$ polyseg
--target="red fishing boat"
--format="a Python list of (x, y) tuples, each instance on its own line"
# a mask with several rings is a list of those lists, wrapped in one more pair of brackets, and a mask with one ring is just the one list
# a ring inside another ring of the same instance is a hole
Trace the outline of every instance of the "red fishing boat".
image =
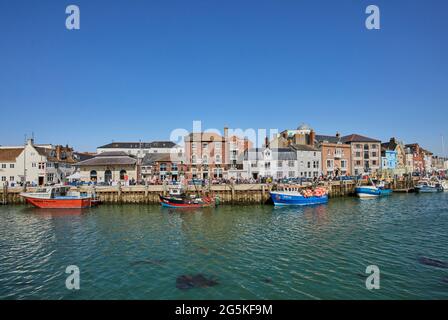
[(95, 196), (85, 192), (71, 191), (69, 186), (51, 186), (49, 187), (40, 188), (33, 192), (24, 192), (20, 194), (27, 202), (38, 208), (61, 209), (88, 208), (98, 204), (99, 203)]
[(208, 197), (202, 197), (198, 195), (192, 195), (190, 196), (185, 193), (182, 187), (178, 186), (170, 189), (169, 196), (159, 195), (161, 205), (164, 207), (173, 208), (199, 208), (215, 206), (216, 202), (214, 198)]

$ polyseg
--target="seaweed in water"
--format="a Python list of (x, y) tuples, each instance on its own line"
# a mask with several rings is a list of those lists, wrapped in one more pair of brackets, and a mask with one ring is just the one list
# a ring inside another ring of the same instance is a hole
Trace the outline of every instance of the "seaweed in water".
[(214, 286), (218, 284), (219, 283), (215, 280), (210, 278), (206, 278), (205, 276), (201, 274), (190, 276), (192, 275), (182, 275), (176, 278), (176, 286), (178, 289), (185, 290), (195, 288), (204, 288)]
[(165, 261), (164, 259), (152, 259), (150, 260), (145, 260), (135, 261), (131, 263), (131, 266), (140, 265), (140, 264), (155, 265), (160, 265), (166, 262)]
[(425, 257), (419, 257), (418, 260), (420, 263), (425, 265), (430, 266), (441, 268), (448, 268), (448, 263), (446, 263), (446, 262), (434, 259)]
[(272, 279), (270, 278), (265, 278), (264, 277), (263, 282), (268, 283), (272, 283)]

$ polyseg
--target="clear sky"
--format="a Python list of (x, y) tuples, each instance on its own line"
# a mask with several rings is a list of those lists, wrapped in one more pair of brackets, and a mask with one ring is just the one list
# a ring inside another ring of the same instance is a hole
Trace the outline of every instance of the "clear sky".
[[(202, 120), (204, 128), (267, 128), (290, 129), (307, 122), (320, 134), (357, 133), (384, 140), (394, 135), (407, 143), (416, 142), (437, 153), (442, 151), (441, 135), (448, 141), (448, 36), (448, 2), (421, 0), (368, 1), (346, 0), (317, 1), (283, 0), (133, 0), (10, 1), (0, 0), (0, 145), (23, 144), (24, 135), (33, 132), (38, 143), (70, 144), (80, 151), (94, 150), (98, 146), (113, 141), (146, 141), (168, 139), (172, 129), (179, 128), (191, 129), (193, 120)], [(81, 13), (81, 30), (70, 31), (65, 28), (65, 7), (70, 4), (79, 5)], [(365, 8), (370, 4), (377, 4), (381, 11), (381, 30), (368, 31), (365, 27)]]

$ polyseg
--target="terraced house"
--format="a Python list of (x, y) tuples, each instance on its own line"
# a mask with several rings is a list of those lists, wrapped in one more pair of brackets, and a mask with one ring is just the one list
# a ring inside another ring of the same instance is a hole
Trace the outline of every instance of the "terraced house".
[(357, 134), (353, 134), (342, 137), (341, 140), (344, 144), (350, 145), (351, 151), (351, 175), (358, 175), (366, 173), (375, 174), (379, 171), (381, 164), (381, 141), (379, 140), (367, 137)]
[(335, 136), (321, 135), (316, 135), (316, 145), (320, 148), (322, 157), (322, 173), (327, 176), (343, 176), (351, 174), (351, 149), (350, 145), (343, 143), (341, 135), (338, 132)]

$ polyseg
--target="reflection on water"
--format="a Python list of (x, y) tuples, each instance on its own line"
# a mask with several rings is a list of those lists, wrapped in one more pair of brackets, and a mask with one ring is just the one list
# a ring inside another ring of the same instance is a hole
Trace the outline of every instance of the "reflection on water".
[[(447, 298), (446, 269), (442, 267), (448, 263), (448, 193), (428, 197), (416, 195), (394, 195), (390, 197), (363, 201), (356, 198), (332, 199), (328, 204), (308, 207), (226, 206), (188, 210), (180, 210), (141, 205), (105, 205), (95, 208), (79, 210), (44, 210), (21, 206), (0, 206), (0, 298), (101, 299), (240, 299), (384, 299)], [(76, 264), (81, 269), (81, 291), (72, 292), (65, 289), (65, 266)], [(381, 271), (381, 290), (369, 291), (364, 287), (366, 265), (377, 264)]]

